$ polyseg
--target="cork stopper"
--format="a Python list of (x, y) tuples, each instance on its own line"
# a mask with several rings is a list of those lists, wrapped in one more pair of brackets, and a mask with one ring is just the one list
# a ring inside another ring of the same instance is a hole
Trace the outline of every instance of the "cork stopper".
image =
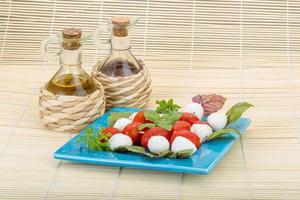
[(115, 16), (111, 18), (111, 21), (113, 26), (112, 30), (113, 28), (113, 34), (118, 37), (124, 37), (128, 35), (128, 31), (127, 27), (130, 23), (130, 17), (126, 16)]
[(62, 47), (65, 49), (70, 50), (74, 50), (78, 49), (81, 45), (80, 43), (80, 39), (82, 34), (81, 30), (76, 28), (64, 28), (62, 32), (63, 39), (63, 43)]

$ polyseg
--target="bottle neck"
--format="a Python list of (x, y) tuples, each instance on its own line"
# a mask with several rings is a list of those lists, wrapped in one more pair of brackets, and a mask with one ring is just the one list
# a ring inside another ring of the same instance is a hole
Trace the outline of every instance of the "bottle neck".
[(60, 62), (63, 67), (81, 67), (82, 61), (82, 49), (80, 46), (79, 48), (74, 50), (70, 50), (62, 48), (60, 56)]
[(119, 37), (112, 34), (111, 39), (111, 46), (112, 50), (122, 51), (125, 50), (129, 50), (131, 46), (130, 45), (130, 35), (128, 34), (127, 36)]

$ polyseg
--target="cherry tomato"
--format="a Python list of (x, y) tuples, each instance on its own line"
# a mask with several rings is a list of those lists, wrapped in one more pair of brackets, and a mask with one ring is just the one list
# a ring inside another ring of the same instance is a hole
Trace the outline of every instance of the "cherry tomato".
[(142, 134), (139, 132), (138, 127), (143, 123), (138, 122), (134, 122), (128, 125), (124, 128), (123, 133), (129, 136), (132, 140), (134, 145), (139, 145), (141, 140)]
[(179, 120), (188, 122), (188, 123), (192, 124), (197, 121), (200, 121), (198, 117), (190, 113), (182, 113), (182, 115), (181, 115)]
[(197, 135), (192, 132), (185, 130), (180, 130), (178, 131), (174, 131), (170, 140), (171, 145), (172, 144), (174, 140), (177, 136), (181, 136), (189, 140), (195, 145), (197, 149), (200, 147), (201, 143), (200, 139)]
[(146, 120), (144, 115), (144, 111), (139, 111), (135, 116), (133, 119), (133, 122), (145, 123)]
[(182, 130), (190, 130), (191, 126), (191, 124), (185, 121), (178, 121), (173, 125), (172, 130), (172, 132)]
[(141, 139), (141, 143), (144, 148), (147, 148), (147, 146), (149, 139), (153, 136), (162, 136), (169, 140), (171, 135), (169, 132), (164, 129), (160, 127), (154, 127), (146, 131), (143, 135)]
[[(113, 127), (109, 127), (105, 128), (102, 132), (106, 134), (107, 135), (111, 134), (110, 137), (115, 134), (120, 133), (121, 133), (121, 131)], [(101, 142), (105, 142), (104, 138), (103, 140), (102, 138)]]

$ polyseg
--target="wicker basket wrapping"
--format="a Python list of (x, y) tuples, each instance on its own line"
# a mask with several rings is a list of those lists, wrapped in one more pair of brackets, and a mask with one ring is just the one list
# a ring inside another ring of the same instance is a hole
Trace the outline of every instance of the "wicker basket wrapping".
[(61, 96), (55, 95), (47, 90), (45, 87), (42, 87), (40, 91), (39, 103), (40, 109), (40, 117), (44, 122), (46, 127), (58, 131), (67, 131), (76, 132), (81, 130), (100, 116), (104, 113), (105, 109), (105, 103), (104, 90), (102, 86), (97, 86), (100, 88), (88, 96)]
[(144, 107), (149, 99), (150, 94), (152, 90), (151, 83), (151, 79), (150, 74), (148, 68), (144, 64), (144, 63), (140, 61), (142, 65), (142, 70), (138, 73), (130, 76), (122, 77), (114, 77), (108, 76), (104, 74), (97, 70), (97, 69), (101, 62), (100, 62), (93, 68), (92, 76), (97, 83), (101, 83), (105, 90), (106, 101), (106, 105), (108, 108), (116, 106), (133, 107)]

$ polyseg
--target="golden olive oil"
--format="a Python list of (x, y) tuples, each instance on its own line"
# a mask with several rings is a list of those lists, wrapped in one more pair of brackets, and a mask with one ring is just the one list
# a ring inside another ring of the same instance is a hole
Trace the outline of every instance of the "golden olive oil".
[(94, 92), (97, 88), (93, 80), (89, 77), (85, 77), (81, 75), (69, 74), (62, 74), (64, 75), (57, 76), (50, 80), (46, 86), (47, 90), (57, 95), (68, 95), (81, 96), (85, 96)]

